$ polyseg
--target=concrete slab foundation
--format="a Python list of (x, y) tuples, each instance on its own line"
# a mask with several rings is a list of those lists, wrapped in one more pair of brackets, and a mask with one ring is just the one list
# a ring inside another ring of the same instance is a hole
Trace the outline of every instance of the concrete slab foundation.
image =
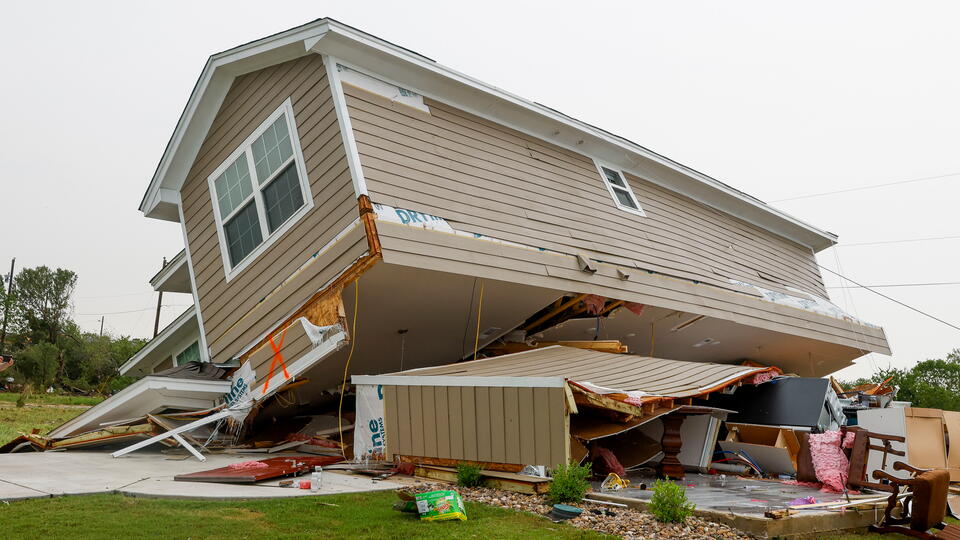
[[(290, 497), (317, 495), (308, 490), (278, 487), (278, 479), (251, 485), (224, 484), (174, 481), (176, 475), (226, 466), (234, 463), (265, 458), (264, 454), (212, 454), (202, 463), (192, 458), (145, 451), (114, 459), (108, 452), (92, 451), (71, 451), (64, 452), (22, 453), (0, 455), (0, 500), (8, 501), (56, 496), (104, 493), (119, 493), (132, 496), (227, 500)], [(397, 489), (399, 484), (325, 470), (321, 495)]]
[[(695, 515), (711, 521), (727, 524), (759, 538), (814, 538), (830, 532), (864, 528), (880, 520), (886, 503), (878, 503), (867, 509), (848, 508), (842, 510), (809, 509), (799, 510), (790, 516), (774, 519), (763, 516), (766, 511), (788, 508), (788, 502), (798, 498), (812, 496), (819, 504), (844, 500), (843, 494), (825, 493), (813, 488), (774, 481), (764, 481), (714, 475), (688, 474), (684, 480), (676, 483), (685, 487), (688, 498), (698, 506)], [(647, 485), (648, 489), (644, 490), (633, 487), (613, 492), (601, 492), (598, 484), (594, 486), (595, 492), (589, 496), (596, 499), (622, 503), (634, 508), (646, 509), (652, 493), (653, 478), (630, 477), (631, 486)]]

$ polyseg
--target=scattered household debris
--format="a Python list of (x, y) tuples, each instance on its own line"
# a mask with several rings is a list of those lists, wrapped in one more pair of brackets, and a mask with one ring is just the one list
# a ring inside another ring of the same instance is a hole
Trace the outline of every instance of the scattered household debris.
[[(672, 478), (693, 491), (703, 484), (686, 482), (689, 474), (708, 474), (710, 489), (739, 489), (733, 478), (754, 478), (782, 485), (810, 485), (846, 498), (819, 502), (811, 494), (772, 502), (761, 485), (738, 485), (753, 496), (731, 512), (755, 511), (777, 521), (810, 511), (880, 507), (891, 497), (904, 498), (890, 484), (877, 482), (873, 474), (910, 475), (895, 460), (960, 475), (960, 451), (950, 453), (950, 436), (960, 432), (960, 413), (901, 406), (888, 382), (845, 390), (832, 380), (785, 376), (776, 367), (677, 361), (629, 355), (616, 343), (570, 343), (528, 347), (504, 346), (502, 356), (375, 376), (353, 376), (355, 386), (329, 390), (304, 401), (297, 391), (310, 380), (288, 375), (283, 385), (259, 384), (253, 368), (192, 363), (147, 377), (47, 435), (27, 433), (0, 447), (0, 452), (67, 450), (104, 447), (120, 456), (156, 442), (181, 456), (200, 459), (212, 452), (261, 454), (272, 457), (176, 476), (177, 481), (250, 483), (309, 474), (317, 467), (382, 479), (401, 473), (451, 483), (457, 480), (456, 464), (463, 462), (479, 465), (487, 488), (539, 498), (549, 491), (551, 465), (567, 460), (591, 464), (598, 481), (595, 493), (648, 498), (646, 482), (656, 476)], [(448, 489), (403, 499), (397, 509), (417, 511), (423, 520), (466, 519), (459, 493)], [(555, 520), (590, 522), (619, 519), (626, 508), (611, 511), (606, 505), (623, 503), (595, 500), (582, 508), (546, 506), (539, 512)], [(281, 485), (316, 490), (319, 481), (286, 478)]]

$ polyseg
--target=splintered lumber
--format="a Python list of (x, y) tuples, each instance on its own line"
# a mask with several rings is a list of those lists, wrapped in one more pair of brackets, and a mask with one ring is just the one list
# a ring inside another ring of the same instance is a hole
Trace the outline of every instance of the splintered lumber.
[(512, 472), (516, 473), (523, 469), (523, 465), (489, 462), (478, 462), (474, 461), (414, 456), (408, 456), (398, 455), (395, 460), (399, 463), (411, 463), (419, 466), (424, 465), (439, 467), (456, 468), (459, 464), (464, 463), (474, 465), (483, 470), (490, 471)]
[(515, 353), (535, 349), (550, 347), (559, 345), (569, 347), (609, 353), (622, 354), (628, 352), (628, 348), (619, 341), (615, 340), (600, 340), (596, 341), (543, 341), (530, 344), (523, 342), (510, 342), (497, 345), (492, 345), (483, 349), (486, 352), (494, 353), (498, 355)]
[[(492, 488), (527, 494), (545, 494), (549, 489), (551, 479), (498, 471), (481, 470), (481, 474), (485, 477), (485, 486)], [(428, 478), (450, 482), (457, 482), (457, 470), (453, 468), (423, 465), (415, 468), (415, 475)]]
[(134, 426), (115, 426), (93, 431), (76, 436), (50, 442), (47, 448), (51, 450), (59, 449), (89, 447), (137, 440), (151, 437), (158, 433), (154, 425), (148, 423)]

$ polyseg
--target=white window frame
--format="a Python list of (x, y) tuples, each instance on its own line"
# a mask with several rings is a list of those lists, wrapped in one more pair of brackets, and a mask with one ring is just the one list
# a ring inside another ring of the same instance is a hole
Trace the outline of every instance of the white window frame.
[[(208, 178), (208, 186), (211, 196), (211, 202), (216, 223), (223, 266), (227, 283), (234, 278), (262, 254), (308, 212), (313, 208), (314, 202), (307, 175), (291, 100), (289, 96), (274, 112), (270, 114)], [(283, 224), (271, 234), (269, 230), (262, 192), (276, 177), (290, 165), (291, 161), (295, 164), (305, 204), (287, 219)], [(269, 177), (262, 182), (257, 178), (255, 163), (252, 153), (252, 143), (281, 116), (285, 116), (293, 149), (292, 156), (278, 167)], [(263, 241), (233, 267), (231, 263), (223, 224), (249, 203), (249, 197), (253, 197), (256, 207)], [(215, 184), (215, 180), (242, 155), (246, 156), (252, 191), (250, 195), (225, 218), (221, 216)]]
[[(614, 203), (619, 209), (642, 217), (647, 217), (633, 191), (631, 186), (624, 173), (620, 168), (607, 163), (603, 163), (595, 160), (594, 162), (602, 181), (606, 187)], [(624, 183), (625, 189), (618, 186), (616, 189), (625, 190), (637, 208), (631, 208), (620, 203), (613, 186), (602, 169), (607, 169), (619, 174)]]

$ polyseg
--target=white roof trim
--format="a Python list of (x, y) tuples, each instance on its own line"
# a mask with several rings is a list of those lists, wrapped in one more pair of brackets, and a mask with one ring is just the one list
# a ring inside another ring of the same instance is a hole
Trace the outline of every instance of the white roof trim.
[[(213, 406), (216, 400), (230, 390), (231, 380), (209, 380), (146, 376), (78, 416), (51, 431), (48, 436), (54, 438), (72, 435), (79, 429), (94, 423), (93, 429), (96, 429), (96, 421), (110, 416), (114, 412), (129, 404), (150, 407), (146, 410), (126, 411), (139, 416), (153, 412), (158, 408), (174, 406), (201, 409)], [(158, 399), (154, 399), (147, 392), (156, 393)]]
[[(365, 67), (387, 82), (399, 84), (422, 95), (453, 104), (468, 111), (550, 142), (616, 165), (626, 172), (642, 177), (817, 251), (837, 243), (837, 236), (805, 223), (717, 180), (665, 157), (628, 140), (443, 66), (423, 56), (330, 19), (320, 20), (211, 56), (200, 77), (141, 204), (140, 208), (147, 216), (162, 218), (165, 213), (159, 206), (158, 193), (161, 188), (179, 189), (220, 104), (235, 76), (306, 54), (310, 51), (332, 56), (344, 65)], [(643, 172), (652, 165), (664, 167), (679, 174), (668, 179), (651, 177)]]
[(156, 292), (182, 267), (186, 264), (186, 252), (184, 248), (171, 260), (161, 270), (150, 279), (150, 284)]
[(196, 306), (192, 305), (186, 310), (145, 345), (136, 353), (127, 360), (119, 369), (119, 374), (124, 375), (137, 365), (146, 356), (162, 345), (169, 337), (179, 329), (184, 326), (192, 319), (196, 319)]
[(566, 381), (564, 377), (522, 377), (500, 376), (463, 376), (451, 375), (421, 376), (409, 375), (405, 376), (391, 375), (356, 375), (351, 378), (352, 384), (359, 385), (418, 386), (450, 386), (473, 387), (516, 387), (539, 388), (558, 388), (563, 387)]

